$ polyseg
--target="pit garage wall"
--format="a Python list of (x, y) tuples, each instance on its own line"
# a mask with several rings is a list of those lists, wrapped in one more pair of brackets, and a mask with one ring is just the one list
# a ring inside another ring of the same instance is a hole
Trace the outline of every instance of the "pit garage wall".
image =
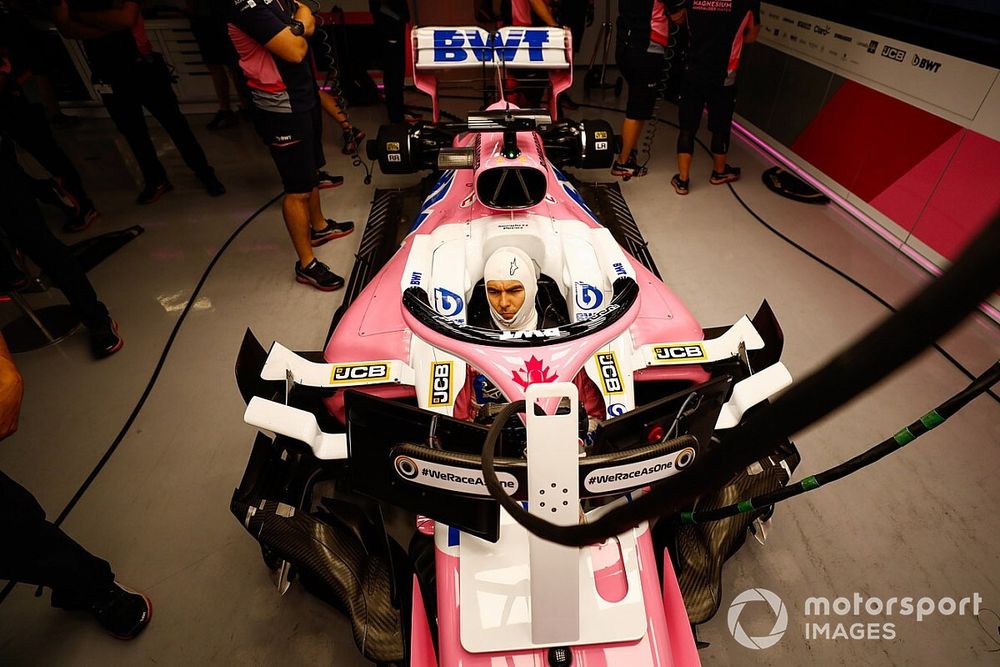
[(762, 7), (762, 27), (759, 43), (753, 46), (743, 68), (737, 105), (738, 121), (889, 231), (891, 235), (940, 267), (947, 265), (1000, 206), (1000, 70), (765, 3)]

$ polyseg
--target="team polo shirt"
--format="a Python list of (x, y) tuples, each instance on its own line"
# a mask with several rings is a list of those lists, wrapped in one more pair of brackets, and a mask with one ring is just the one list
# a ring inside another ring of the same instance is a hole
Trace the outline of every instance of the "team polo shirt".
[(308, 53), (301, 63), (288, 62), (268, 51), (264, 45), (286, 28), (293, 19), (295, 6), (293, 0), (233, 0), (234, 8), (228, 26), (229, 35), (240, 57), (240, 65), (246, 77), (254, 105), (266, 111), (285, 113), (313, 110), (318, 101), (317, 89), (311, 57)]
[(690, 0), (687, 13), (687, 22), (691, 35), (687, 69), (696, 77), (711, 85), (731, 85), (735, 83), (743, 47), (743, 32), (750, 25), (760, 25), (760, 0)]

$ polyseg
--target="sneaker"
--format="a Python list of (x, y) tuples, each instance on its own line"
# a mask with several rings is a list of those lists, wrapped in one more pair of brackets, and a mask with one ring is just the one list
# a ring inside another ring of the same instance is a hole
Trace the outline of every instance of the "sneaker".
[(346, 155), (354, 155), (358, 154), (359, 149), (361, 142), (367, 135), (363, 131), (355, 127), (352, 127), (343, 131), (343, 141), (344, 145), (341, 152)]
[(313, 247), (318, 247), (330, 241), (347, 235), (353, 232), (354, 228), (354, 221), (348, 221), (338, 222), (332, 219), (327, 219), (325, 227), (322, 230), (310, 229), (310, 242)]
[(152, 613), (152, 605), (149, 599), (144, 595), (126, 588), (117, 582), (113, 582), (111, 586), (97, 603), (92, 605), (91, 612), (101, 626), (116, 638), (124, 640), (134, 639), (149, 623)]
[(226, 188), (217, 177), (213, 169), (209, 168), (206, 172), (197, 175), (204, 186), (208, 195), (212, 197), (216, 197), (226, 194)]
[(318, 189), (328, 189), (341, 186), (344, 182), (343, 176), (333, 175), (321, 170), (317, 172), (318, 178)]
[(611, 170), (611, 175), (622, 178), (625, 182), (629, 180), (633, 177), (639, 178), (647, 175), (648, 171), (644, 165), (638, 165), (634, 154), (630, 154), (629, 159), (624, 163), (619, 163), (616, 159), (613, 163)]
[(739, 167), (732, 167), (727, 163), (722, 172), (711, 171), (710, 183), (714, 185), (719, 185), (736, 181), (740, 178), (741, 170)]
[(295, 267), (296, 280), (300, 283), (310, 285), (322, 291), (334, 291), (344, 286), (344, 279), (340, 276), (332, 272), (325, 264), (314, 258), (312, 262), (303, 269), (297, 261)]
[(206, 125), (207, 129), (214, 131), (228, 128), (234, 126), (238, 123), (238, 116), (231, 110), (220, 110), (215, 113), (212, 120)]
[(58, 208), (63, 211), (66, 216), (74, 216), (80, 213), (80, 204), (73, 195), (63, 187), (59, 178), (49, 178), (47, 179), (34, 179), (31, 186), (35, 198), (42, 202)]
[(675, 191), (679, 195), (687, 195), (689, 192), (689, 180), (682, 180), (679, 176), (679, 174), (674, 174), (670, 182)]
[(69, 217), (63, 227), (65, 231), (72, 232), (78, 232), (86, 230), (97, 220), (100, 215), (93, 202), (88, 199), (81, 203), (79, 214)]
[(165, 194), (173, 190), (173, 186), (170, 182), (166, 180), (160, 183), (152, 185), (147, 184), (137, 197), (136, 202), (141, 205), (148, 205), (156, 202)]
[(108, 317), (106, 321), (100, 325), (90, 328), (90, 342), (92, 352), (96, 358), (100, 359), (105, 358), (119, 351), (123, 346), (123, 340), (118, 334), (119, 325), (114, 319)]

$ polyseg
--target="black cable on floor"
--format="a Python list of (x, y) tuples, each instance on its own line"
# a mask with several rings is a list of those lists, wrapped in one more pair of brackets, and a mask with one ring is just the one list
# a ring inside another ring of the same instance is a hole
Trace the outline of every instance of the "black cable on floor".
[[(897, 308), (854, 278), (793, 240), (774, 227), (753, 210), (740, 196), (734, 188), (732, 183), (728, 183), (729, 190), (741, 206), (756, 220), (767, 229), (785, 242), (853, 285), (893, 313), (897, 312)], [(936, 342), (932, 347), (950, 363), (970, 380), (975, 380), (977, 376), (968, 369)], [(584, 103), (577, 103), (578, 107), (625, 113), (624, 109)], [(710, 148), (700, 139), (696, 138), (697, 143), (711, 156)], [(999, 404), (1000, 396), (992, 390), (985, 392)], [(666, 119), (658, 118), (658, 122), (663, 122), (677, 128), (677, 124)]]
[[(149, 381), (127, 420), (109, 447), (83, 483), (53, 523), (58, 527), (65, 520), (113, 455), (129, 431), (151, 393), (156, 383), (179, 331), (213, 269), (228, 248), (246, 227), (261, 213), (280, 199), (283, 193), (279, 193), (258, 209), (234, 230), (215, 254), (200, 277), (188, 301), (177, 320), (166, 342)], [(0, 593), (0, 603), (4, 600), (18, 582), (10, 581)]]

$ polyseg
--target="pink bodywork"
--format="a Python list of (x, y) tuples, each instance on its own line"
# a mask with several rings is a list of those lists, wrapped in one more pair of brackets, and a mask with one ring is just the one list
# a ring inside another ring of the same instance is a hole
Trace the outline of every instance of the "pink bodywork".
[[(628, 330), (636, 348), (645, 344), (703, 340), (703, 330), (675, 294), (634, 258), (628, 255), (641, 291), (632, 309), (612, 325), (582, 340), (531, 347), (478, 346), (455, 341), (420, 324), (402, 305), (401, 280), (413, 239), (448, 224), (468, 224), (488, 216), (509, 215), (513, 221), (530, 213), (558, 220), (573, 219), (597, 229), (599, 224), (540, 153), (534, 134), (523, 132), (516, 135), (523, 159), (517, 164), (544, 170), (548, 183), (548, 197), (528, 210), (499, 211), (485, 207), (474, 194), (475, 170), (457, 170), (443, 198), (421, 212), (422, 221), (404, 241), (400, 249), (350, 306), (325, 347), (324, 360), (337, 363), (383, 359), (409, 360), (412, 336), (416, 335), (429, 344), (457, 356), (489, 377), (511, 401), (523, 399), (525, 388), (516, 382), (512, 371), (527, 367), (526, 362), (534, 357), (547, 368), (546, 381), (571, 380), (597, 350)], [(640, 576), (647, 618), (647, 633), (640, 641), (573, 647), (574, 665), (594, 667), (625, 665), (632, 667), (684, 667), (700, 664), (676, 580), (667, 557), (664, 586), (661, 591), (649, 529), (639, 537)], [(435, 650), (419, 590), (414, 580), (413, 620), (410, 630), (413, 649), (411, 664), (427, 667), (441, 665), (471, 667), (501, 665), (509, 667), (544, 667), (547, 663), (547, 650), (528, 650), (503, 655), (466, 653), (460, 642), (459, 575), (460, 557), (436, 550), (439, 642)], [(597, 586), (601, 595), (610, 601), (624, 594), (620, 560), (595, 552)], [(636, 381), (672, 379), (695, 383), (707, 380), (710, 375), (699, 365), (639, 369), (634, 376)], [(500, 166), (499, 148), (504, 141), (501, 133), (480, 133), (479, 169)], [(360, 390), (386, 398), (414, 396), (413, 386), (379, 385)], [(327, 399), (328, 410), (343, 422), (344, 414), (342, 391)], [(474, 134), (456, 139), (456, 146), (472, 146)]]

